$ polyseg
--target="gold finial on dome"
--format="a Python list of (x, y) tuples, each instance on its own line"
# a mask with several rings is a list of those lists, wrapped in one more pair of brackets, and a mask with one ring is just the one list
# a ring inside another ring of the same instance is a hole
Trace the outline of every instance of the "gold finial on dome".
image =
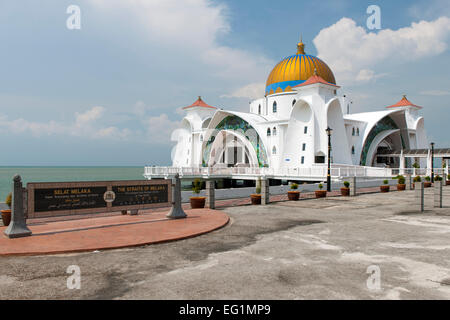
[(300, 36), (300, 41), (297, 45), (297, 54), (305, 54), (304, 48), (305, 46), (302, 41), (302, 36)]

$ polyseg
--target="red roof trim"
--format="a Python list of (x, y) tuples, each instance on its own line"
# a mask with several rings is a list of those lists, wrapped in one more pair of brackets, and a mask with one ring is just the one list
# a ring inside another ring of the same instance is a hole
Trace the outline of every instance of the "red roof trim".
[(293, 87), (300, 87), (309, 85), (319, 83), (332, 86), (338, 88), (340, 88), (340, 86), (333, 84), (328, 82), (318, 75), (316, 74), (315, 74), (310, 77), (304, 82)]
[(406, 97), (405, 94), (402, 99), (395, 104), (393, 105), (385, 107), (388, 108), (392, 108), (397, 107), (410, 106), (415, 107), (420, 109), (423, 107), (414, 104), (409, 101)]
[(197, 100), (191, 105), (183, 108), (184, 109), (196, 107), (202, 107), (216, 109), (218, 108), (211, 106), (207, 104), (202, 100), (200, 96), (199, 96)]

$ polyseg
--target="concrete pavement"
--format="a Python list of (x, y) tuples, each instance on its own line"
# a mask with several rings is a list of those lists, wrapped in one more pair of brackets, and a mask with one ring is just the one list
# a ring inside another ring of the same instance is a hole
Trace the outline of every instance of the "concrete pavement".
[[(226, 208), (225, 212), (231, 217), (230, 223), (222, 229), (194, 238), (168, 243), (132, 248), (78, 254), (26, 257), (0, 257), (0, 299), (43, 299), (284, 299), (450, 299), (450, 187), (444, 187), (444, 209), (433, 209), (432, 188), (426, 189), (426, 211), (420, 214), (414, 210), (414, 191), (368, 194), (353, 198), (339, 197), (306, 200), (295, 202), (279, 202), (266, 206), (243, 206)], [(81, 272), (81, 290), (66, 288), (68, 265), (79, 265)], [(380, 289), (373, 288), (367, 272), (375, 267), (380, 271)]]

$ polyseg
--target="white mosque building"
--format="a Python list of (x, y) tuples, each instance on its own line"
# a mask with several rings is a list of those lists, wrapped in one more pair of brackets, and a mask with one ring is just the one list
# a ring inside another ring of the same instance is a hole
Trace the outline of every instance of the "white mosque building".
[(181, 127), (174, 132), (172, 139), (178, 141), (172, 153), (173, 167), (269, 167), (276, 171), (285, 168), (294, 168), (323, 166), (327, 163), (328, 145), (327, 127), (332, 129), (331, 140), (332, 151), (330, 160), (334, 164), (373, 167), (389, 167), (411, 166), (411, 159), (401, 165), (398, 158), (390, 158), (383, 155), (406, 149), (428, 149), (428, 143), (424, 125), (424, 119), (419, 112), (421, 107), (410, 102), (405, 96), (397, 103), (383, 108), (379, 111), (349, 114), (347, 110), (350, 100), (338, 93), (339, 89), (332, 71), (325, 62), (318, 58), (305, 53), (304, 45), (301, 41), (297, 46), (297, 53), (282, 60), (273, 69), (267, 78), (265, 95), (251, 102), (247, 113), (224, 110), (206, 104), (200, 97), (191, 105), (184, 108), (186, 114), (181, 123)]

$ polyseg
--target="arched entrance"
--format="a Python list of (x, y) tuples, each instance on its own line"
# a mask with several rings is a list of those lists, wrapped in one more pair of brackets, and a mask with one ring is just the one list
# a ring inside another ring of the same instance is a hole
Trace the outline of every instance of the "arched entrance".
[(266, 150), (258, 133), (248, 122), (236, 115), (228, 115), (223, 118), (215, 127), (209, 131), (202, 146), (202, 152), (203, 156), (202, 163), (203, 166), (246, 166), (261, 167), (269, 165)]
[(377, 155), (378, 147), (381, 147), (380, 152), (387, 149), (393, 151), (399, 151), (404, 148), (404, 144), (400, 129), (394, 121), (389, 117), (384, 117), (372, 128), (365, 140), (362, 151), (361, 156), (360, 164), (364, 166), (374, 166), (378, 163), (381, 166), (388, 165), (392, 167), (399, 164), (394, 162), (397, 160), (385, 159), (378, 159)]
[(231, 167), (235, 166), (246, 167), (253, 167), (258, 166), (258, 160), (255, 152), (248, 140), (238, 133), (226, 130), (221, 130), (215, 137), (214, 141), (211, 146), (211, 150), (207, 164), (207, 166)]

